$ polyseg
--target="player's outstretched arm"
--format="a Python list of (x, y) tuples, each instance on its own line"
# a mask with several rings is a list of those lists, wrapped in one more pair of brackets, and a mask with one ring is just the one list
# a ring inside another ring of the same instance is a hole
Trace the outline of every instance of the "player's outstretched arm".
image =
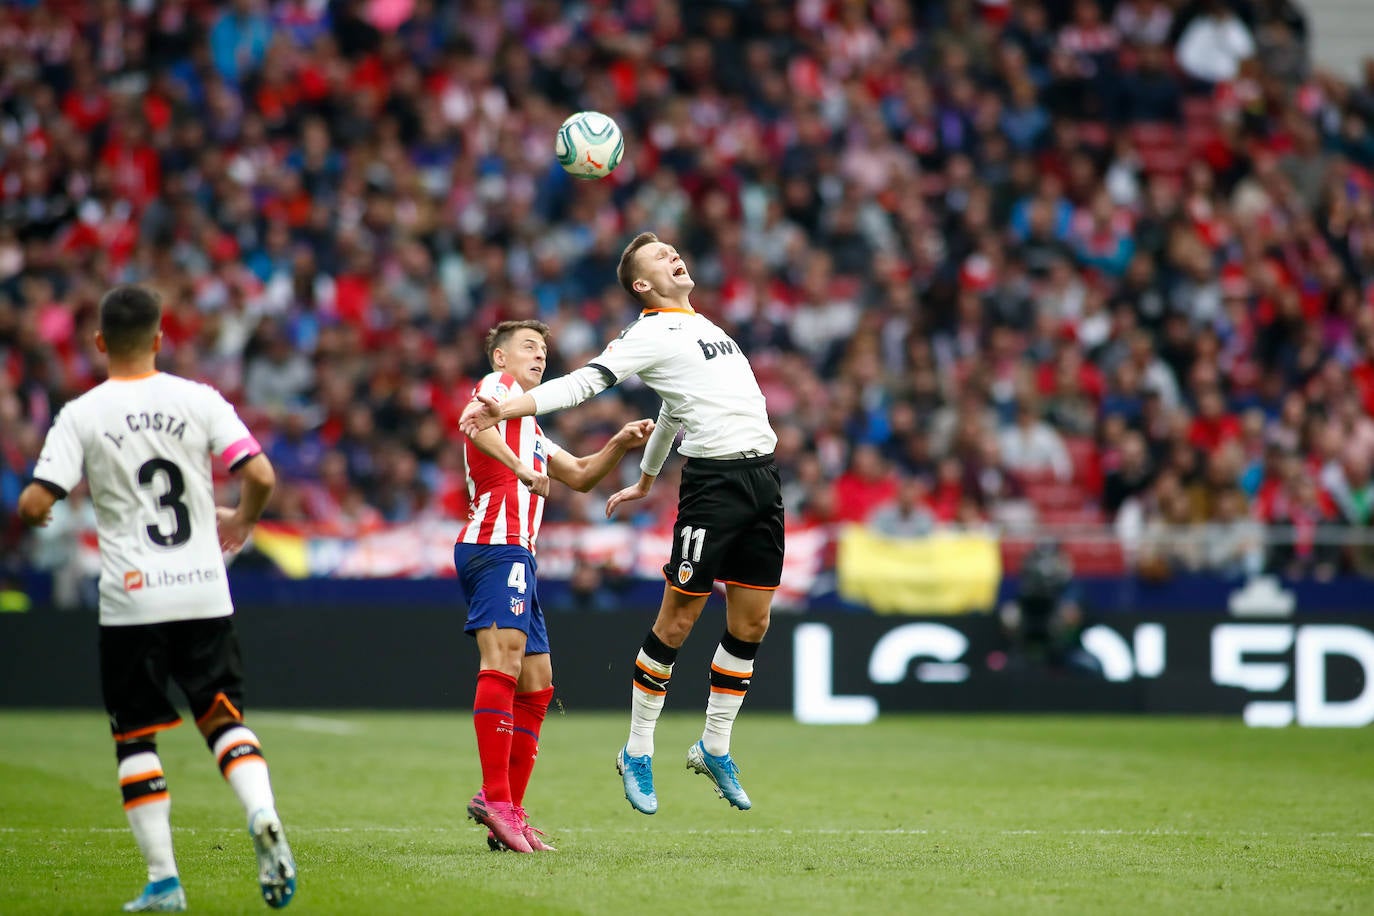
[(642, 419), (628, 423), (611, 438), (602, 449), (590, 456), (573, 456), (565, 452), (556, 452), (550, 460), (549, 467), (551, 477), (580, 492), (588, 492), (594, 487), (614, 468), (627, 452), (648, 442), (655, 425), (653, 420)]
[(487, 394), (477, 393), (461, 414), (459, 424), (460, 430), (477, 444), (477, 437), (480, 432), (490, 429), (503, 420), (533, 415), (535, 411), (534, 401), (527, 393), (501, 402)]
[(528, 392), (502, 401), (481, 393), (476, 394), (473, 401), (464, 409), (459, 421), (460, 429), (469, 437), (504, 420), (546, 413), (575, 406), (595, 396), (615, 382), (615, 376), (604, 369), (589, 365), (559, 378), (547, 381)]
[(517, 455), (494, 429), (486, 428), (474, 434), (467, 434), (469, 438), (480, 451), (511, 469), (519, 480), (532, 492), (539, 496), (548, 497), (550, 484), (548, 475), (536, 472), (530, 467), (522, 463)]
[(216, 509), (217, 527), (221, 549), (226, 552), (234, 552), (242, 548), (261, 516), (275, 487), (275, 472), (268, 458), (260, 452), (242, 464), (236, 472), (241, 484), (239, 503), (236, 508), (220, 507)]
[(45, 527), (51, 520), (51, 510), (58, 497), (55, 493), (42, 483), (30, 482), (21, 493), (17, 504), (18, 515), (25, 524), (34, 527)]
[(645, 498), (649, 493), (666, 459), (681, 424), (670, 413), (667, 404), (663, 404), (657, 421), (646, 445), (644, 455), (641, 461), (641, 477), (636, 483), (619, 491), (608, 498), (605, 517), (610, 518), (619, 505)]
[(611, 519), (616, 508), (622, 504), (645, 498), (649, 493), (656, 477), (642, 472), (640, 478), (636, 483), (622, 489), (608, 498), (606, 506), (606, 517)]

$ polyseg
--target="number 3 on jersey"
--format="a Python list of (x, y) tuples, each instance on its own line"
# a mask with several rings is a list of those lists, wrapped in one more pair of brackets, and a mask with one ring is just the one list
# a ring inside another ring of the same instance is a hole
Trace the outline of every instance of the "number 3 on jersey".
[[(138, 470), (138, 482), (143, 488), (161, 492), (158, 496), (158, 506), (172, 513), (173, 529), (169, 532), (163, 533), (161, 520), (156, 524), (146, 526), (145, 530), (153, 545), (166, 548), (175, 548), (184, 544), (191, 538), (191, 530), (189, 509), (181, 499), (185, 492), (185, 482), (180, 468), (170, 460), (163, 458), (154, 458), (144, 463)], [(165, 484), (157, 484), (159, 475), (165, 480)]]

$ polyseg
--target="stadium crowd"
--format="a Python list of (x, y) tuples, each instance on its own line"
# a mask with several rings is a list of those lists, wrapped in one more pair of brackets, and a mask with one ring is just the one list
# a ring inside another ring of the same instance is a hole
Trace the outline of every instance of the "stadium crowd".
[[(102, 377), (92, 342), (96, 300), (112, 282), (146, 281), (165, 296), (164, 366), (222, 389), (263, 441), (283, 483), (268, 516), (347, 534), (427, 515), (466, 514), (457, 417), (485, 366), (484, 331), (500, 319), (538, 317), (553, 326), (551, 372), (583, 365), (636, 314), (614, 271), (623, 242), (646, 227), (677, 243), (694, 268), (696, 307), (727, 327), (749, 355), (771, 404), (792, 523), (860, 522), (915, 536), (942, 525), (1115, 526), (1142, 572), (1279, 569), (1299, 576), (1374, 569), (1366, 552), (1331, 544), (1332, 526), (1369, 527), (1374, 507), (1374, 62), (1356, 85), (1310, 66), (1303, 12), (1289, 0), (823, 0), (731, 2), (496, 0), (236, 0), (228, 5), (184, 0), (30, 0), (0, 9), (0, 502), (6, 522), (56, 409)], [(551, 156), (556, 125), (581, 108), (611, 113), (626, 132), (626, 160), (608, 180), (583, 182), (563, 174)], [(632, 385), (545, 421), (554, 439), (585, 453), (630, 418), (656, 415), (657, 401)], [(557, 492), (548, 519), (598, 520), (607, 495)], [(658, 487), (637, 522), (671, 517), (672, 485)]]

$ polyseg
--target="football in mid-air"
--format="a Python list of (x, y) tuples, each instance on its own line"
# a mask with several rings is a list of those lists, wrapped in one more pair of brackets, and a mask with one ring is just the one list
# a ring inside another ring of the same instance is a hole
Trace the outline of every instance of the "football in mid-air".
[(555, 140), (555, 152), (557, 160), (564, 170), (576, 177), (584, 179), (598, 179), (608, 175), (619, 165), (624, 149), (624, 139), (620, 128), (612, 118), (598, 111), (582, 111), (569, 116), (559, 128)]

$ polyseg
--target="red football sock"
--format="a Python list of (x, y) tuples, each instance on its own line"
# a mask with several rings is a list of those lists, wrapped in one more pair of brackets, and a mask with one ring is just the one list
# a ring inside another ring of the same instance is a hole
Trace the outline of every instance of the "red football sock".
[(479, 670), (474, 703), (474, 723), (483, 779), (483, 791), (488, 802), (511, 802), (509, 764), (515, 723), (513, 710), (517, 678), (493, 669)]
[(515, 731), (512, 741), (509, 762), (509, 783), (512, 802), (521, 805), (537, 758), (540, 730), (553, 694), (553, 687), (544, 690), (514, 694), (514, 715)]

